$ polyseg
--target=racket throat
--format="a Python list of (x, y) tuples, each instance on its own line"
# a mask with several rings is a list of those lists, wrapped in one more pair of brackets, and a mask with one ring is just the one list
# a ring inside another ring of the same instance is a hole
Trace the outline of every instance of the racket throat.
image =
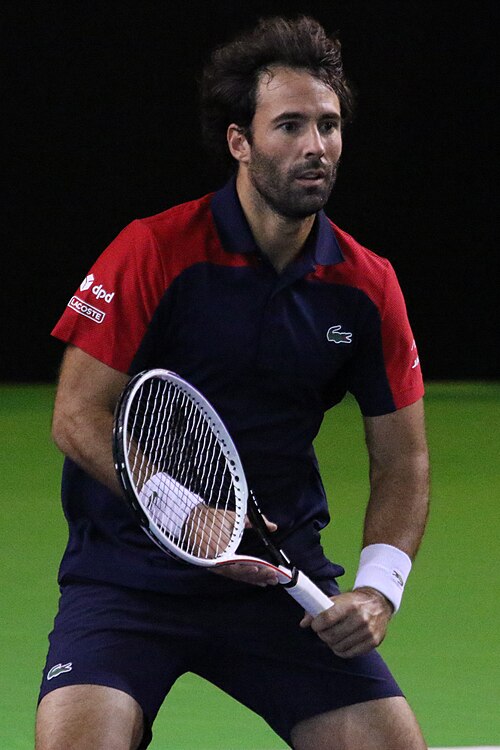
[(288, 568), (292, 567), (291, 563), (287, 556), (282, 550), (277, 548), (269, 537), (269, 531), (252, 489), (249, 492), (250, 497), (250, 501), (247, 508), (247, 513), (252, 525), (252, 529), (257, 535), (265, 550), (266, 555), (270, 562), (279, 567), (283, 565)]
[(259, 534), (260, 540), (265, 548), (265, 555), (269, 560), (272, 563), (278, 567), (283, 566), (288, 569), (292, 568), (291, 562), (281, 549), (278, 550), (267, 538), (264, 534)]
[(281, 583), (282, 586), (286, 589), (290, 589), (296, 586), (298, 581), (299, 572), (297, 568), (293, 567), (292, 566), (289, 570), (289, 571), (291, 575), (291, 579), (287, 582)]

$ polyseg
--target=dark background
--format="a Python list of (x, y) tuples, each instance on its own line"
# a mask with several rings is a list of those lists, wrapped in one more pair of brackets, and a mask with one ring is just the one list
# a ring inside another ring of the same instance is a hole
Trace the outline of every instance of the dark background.
[(218, 188), (222, 181), (206, 158), (200, 140), (197, 109), (197, 79), (211, 49), (263, 15), (309, 13), (341, 37), (346, 70), (358, 93), (358, 117), (345, 133), (343, 164), (328, 212), (334, 221), (365, 245), (392, 260), (404, 291), (427, 379), (490, 378), (499, 377), (495, 221), (493, 166), (497, 148), (492, 122), (497, 90), (493, 75), (497, 31), (496, 2), (363, 1), (299, 2), (243, 2), (224, 0), (159, 2), (4, 2), (2, 44), (8, 62), (2, 80), (2, 107), (7, 118), (4, 210), (0, 379), (4, 381), (51, 381), (55, 377), (63, 346), (50, 337), (50, 331), (95, 258), (127, 223)]

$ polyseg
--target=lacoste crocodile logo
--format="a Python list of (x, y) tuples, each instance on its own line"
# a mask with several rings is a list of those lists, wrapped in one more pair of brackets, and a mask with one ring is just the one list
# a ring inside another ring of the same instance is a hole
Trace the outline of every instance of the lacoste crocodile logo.
[(64, 665), (60, 663), (52, 667), (49, 671), (47, 675), (47, 680), (50, 680), (58, 676), (63, 673), (67, 672), (72, 671), (72, 662), (64, 664)]
[(337, 325), (329, 328), (327, 332), (327, 340), (336, 344), (348, 344), (352, 343), (352, 332), (345, 332), (341, 330), (341, 325)]
[(147, 508), (149, 511), (153, 507), (157, 506), (158, 504), (159, 497), (158, 492), (154, 491), (148, 496), (147, 501)]
[(413, 364), (411, 366), (412, 369), (415, 369), (420, 363), (419, 357), (417, 351), (415, 340), (413, 339), (411, 348), (411, 352), (414, 352), (415, 356), (413, 360)]
[(399, 571), (398, 571), (394, 569), (392, 572), (392, 576), (395, 580), (397, 584), (400, 588), (404, 588), (404, 581), (402, 576)]

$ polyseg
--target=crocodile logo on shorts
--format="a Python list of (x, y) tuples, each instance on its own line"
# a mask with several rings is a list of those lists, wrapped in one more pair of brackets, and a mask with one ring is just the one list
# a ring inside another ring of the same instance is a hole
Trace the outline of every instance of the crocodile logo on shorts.
[(336, 344), (348, 344), (352, 343), (352, 332), (345, 332), (341, 330), (341, 325), (337, 325), (329, 328), (327, 332), (327, 340)]
[(49, 671), (47, 675), (47, 680), (50, 680), (56, 677), (63, 673), (72, 671), (72, 662), (64, 664), (64, 665), (60, 663), (52, 667)]

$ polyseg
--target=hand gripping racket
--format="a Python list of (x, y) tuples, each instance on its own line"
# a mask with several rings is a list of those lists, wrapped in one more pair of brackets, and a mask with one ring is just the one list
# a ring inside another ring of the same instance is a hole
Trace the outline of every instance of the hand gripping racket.
[[(128, 502), (146, 533), (165, 551), (187, 562), (206, 567), (218, 567), (238, 562), (246, 562), (270, 568), (276, 572), (280, 584), (313, 617), (334, 604), (303, 572), (295, 569), (284, 553), (273, 545), (264, 520), (253, 495), (248, 489), (242, 465), (233, 441), (218, 414), (202, 394), (176, 374), (162, 369), (154, 369), (137, 374), (127, 385), (117, 405), (113, 436), (113, 448), (116, 471)], [(236, 554), (245, 526), (246, 515), (264, 545), (269, 561), (255, 557)]]

